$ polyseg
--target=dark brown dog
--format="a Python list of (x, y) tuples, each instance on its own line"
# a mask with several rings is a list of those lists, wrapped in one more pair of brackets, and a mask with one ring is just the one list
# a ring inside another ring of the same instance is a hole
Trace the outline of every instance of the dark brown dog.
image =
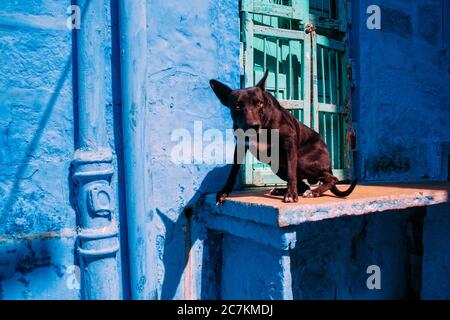
[[(267, 78), (268, 71), (255, 87), (236, 90), (232, 90), (227, 86), (215, 80), (210, 80), (210, 85), (222, 104), (230, 109), (235, 129), (253, 129), (258, 132), (262, 129), (279, 129), (279, 169), (275, 174), (287, 183), (287, 188), (282, 191), (278, 190), (278, 194), (284, 195), (284, 202), (297, 202), (299, 193), (306, 197), (317, 197), (329, 190), (337, 196), (342, 197), (350, 195), (356, 186), (357, 180), (354, 180), (346, 191), (339, 191), (336, 186), (338, 179), (332, 175), (330, 156), (326, 145), (319, 134), (301, 123), (285, 109), (278, 102), (271, 94), (265, 91), (265, 82)], [(236, 146), (233, 166), (224, 188), (217, 195), (217, 203), (221, 205), (232, 190), (243, 159), (238, 159)], [(307, 184), (303, 182), (304, 178), (311, 184), (323, 182), (318, 188), (311, 190)], [(259, 152), (261, 147), (258, 142), (256, 157), (260, 161)], [(270, 142), (262, 147), (271, 149)]]

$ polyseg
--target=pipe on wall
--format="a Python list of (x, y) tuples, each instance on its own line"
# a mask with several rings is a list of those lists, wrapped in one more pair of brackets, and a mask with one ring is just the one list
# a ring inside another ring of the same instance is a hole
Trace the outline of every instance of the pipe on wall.
[(83, 299), (120, 299), (120, 277), (118, 267), (117, 254), (119, 250), (118, 231), (118, 224), (114, 214), (115, 208), (114, 194), (111, 188), (111, 179), (114, 173), (114, 167), (112, 163), (112, 153), (108, 144), (105, 111), (106, 106), (105, 99), (105, 46), (106, 22), (104, 0), (77, 0), (82, 13), (82, 22), (76, 34), (77, 54), (78, 119), (78, 135), (77, 147), (72, 164), (73, 168), (73, 176), (76, 186), (76, 200), (78, 215), (78, 229), (77, 252), (79, 258), (81, 273), (81, 293)]
[(146, 208), (145, 199), (145, 186), (144, 182), (145, 170), (145, 158), (144, 154), (145, 146), (145, 117), (146, 95), (147, 55), (146, 0), (119, 0), (119, 17), (121, 60), (122, 114), (123, 124), (125, 184), (129, 253), (131, 295), (132, 299), (148, 299), (146, 274), (148, 269), (145, 245), (146, 234), (145, 229), (145, 212)]

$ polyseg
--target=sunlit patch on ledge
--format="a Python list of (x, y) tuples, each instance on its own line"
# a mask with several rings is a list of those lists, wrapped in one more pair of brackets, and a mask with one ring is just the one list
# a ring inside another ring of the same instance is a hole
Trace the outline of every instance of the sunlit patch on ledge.
[[(215, 205), (215, 195), (207, 195), (207, 203), (211, 205), (213, 214), (232, 217), (263, 224), (281, 227), (292, 226), (307, 222), (336, 218), (344, 216), (354, 216), (391, 210), (400, 210), (415, 207), (434, 205), (449, 202), (450, 183), (419, 183), (415, 184), (398, 184), (358, 185), (353, 193), (348, 198), (338, 198), (329, 193), (319, 198), (302, 198), (298, 203), (292, 204), (283, 203), (280, 196), (270, 195), (270, 189), (238, 191), (232, 194), (220, 208)], [(341, 190), (347, 187), (341, 184)]]

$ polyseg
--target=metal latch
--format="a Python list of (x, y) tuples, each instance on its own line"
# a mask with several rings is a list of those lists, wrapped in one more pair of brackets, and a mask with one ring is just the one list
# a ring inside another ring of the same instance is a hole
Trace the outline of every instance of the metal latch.
[(308, 24), (305, 26), (305, 30), (304, 30), (306, 34), (309, 34), (316, 31), (317, 29), (315, 25), (311, 24)]

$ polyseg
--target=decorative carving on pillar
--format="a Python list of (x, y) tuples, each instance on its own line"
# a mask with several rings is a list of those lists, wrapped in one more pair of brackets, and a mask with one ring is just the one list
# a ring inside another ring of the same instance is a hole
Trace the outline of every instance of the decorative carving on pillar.
[[(74, 169), (73, 178), (77, 186), (76, 194), (79, 219), (77, 250), (82, 270), (83, 296), (88, 299), (110, 299), (119, 298), (119, 294), (116, 255), (120, 247), (119, 243), (117, 222), (114, 215), (115, 207), (114, 194), (110, 184), (114, 171), (112, 163), (112, 155), (110, 149), (102, 149), (98, 150), (76, 150), (73, 162)], [(111, 270), (106, 270), (105, 265), (110, 265)], [(116, 280), (111, 282), (107, 280)]]
[(77, 147), (72, 164), (73, 168), (73, 178), (77, 186), (76, 193), (78, 220), (78, 230), (77, 253), (80, 261), (81, 273), (81, 292), (83, 299), (121, 299), (121, 280), (118, 267), (117, 255), (120, 245), (118, 238), (118, 224), (115, 217), (115, 204), (114, 193), (111, 187), (111, 181), (114, 171), (112, 152), (109, 147), (106, 125), (105, 91), (106, 55), (106, 21), (105, 8), (106, 2), (102, 0), (76, 0), (82, 12), (82, 22), (79, 30), (75, 30), (77, 44), (76, 49), (78, 106)]

